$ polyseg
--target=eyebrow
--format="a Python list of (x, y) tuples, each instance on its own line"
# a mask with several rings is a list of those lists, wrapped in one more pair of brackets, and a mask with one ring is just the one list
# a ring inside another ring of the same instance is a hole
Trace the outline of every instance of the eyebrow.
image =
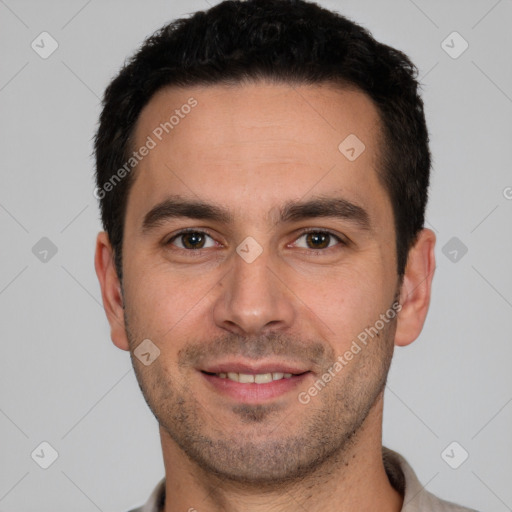
[[(274, 224), (305, 220), (315, 218), (336, 218), (346, 220), (366, 231), (372, 230), (369, 215), (365, 209), (343, 198), (319, 197), (306, 201), (289, 201), (279, 208), (277, 218), (274, 217)], [(152, 208), (144, 217), (142, 225), (142, 233), (146, 234), (173, 218), (187, 218), (212, 221), (225, 224), (233, 223), (233, 215), (223, 207), (198, 200), (187, 200), (177, 196), (170, 196)]]
[(220, 223), (229, 224), (232, 220), (232, 215), (225, 209), (221, 207), (201, 201), (189, 200), (185, 200), (177, 196), (171, 196), (155, 206), (145, 215), (142, 226), (142, 230), (144, 234), (160, 226), (170, 219), (175, 218), (191, 218), (205, 220), (216, 221)]
[(343, 198), (320, 197), (304, 202), (289, 201), (279, 211), (279, 217), (276, 223), (283, 222), (289, 222), (314, 218), (336, 218), (349, 221), (361, 229), (369, 231), (371, 227), (370, 219), (369, 215), (365, 209)]

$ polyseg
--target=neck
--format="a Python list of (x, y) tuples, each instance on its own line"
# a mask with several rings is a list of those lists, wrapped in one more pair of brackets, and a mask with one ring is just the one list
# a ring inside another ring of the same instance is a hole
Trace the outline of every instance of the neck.
[(166, 493), (165, 512), (189, 511), (228, 512), (292, 512), (302, 508), (311, 512), (336, 512), (363, 511), (400, 512), (404, 498), (390, 485), (382, 460), (382, 396), (374, 405), (364, 423), (353, 437), (349, 446), (341, 453), (337, 453), (307, 476), (297, 481), (266, 487), (230, 481), (220, 476), (207, 473), (188, 458), (161, 427), (160, 430), (166, 474)]

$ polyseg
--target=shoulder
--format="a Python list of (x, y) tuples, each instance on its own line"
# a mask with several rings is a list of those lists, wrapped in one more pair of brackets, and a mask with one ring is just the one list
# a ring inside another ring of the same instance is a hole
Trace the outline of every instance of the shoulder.
[(386, 472), (391, 483), (404, 497), (402, 512), (478, 512), (473, 509), (467, 508), (462, 506), (439, 498), (426, 490), (420, 482), (412, 468), (404, 457), (398, 453), (383, 446), (383, 461)]

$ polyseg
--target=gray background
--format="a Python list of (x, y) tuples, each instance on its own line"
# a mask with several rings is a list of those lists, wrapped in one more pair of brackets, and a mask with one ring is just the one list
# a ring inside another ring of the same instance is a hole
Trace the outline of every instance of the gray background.
[[(116, 349), (111, 342), (93, 264), (95, 236), (100, 228), (98, 207), (93, 196), (92, 136), (95, 131), (103, 90), (122, 63), (150, 33), (169, 20), (219, 2), (200, 0), (178, 1), (48, 1), (0, 0), (0, 127), (1, 153), (0, 224), (3, 242), (0, 271), (1, 350), (0, 443), (0, 511), (124, 511), (143, 502), (164, 473), (157, 424), (143, 400), (132, 371), (128, 353)], [(510, 370), (512, 301), (512, 199), (511, 146), (512, 80), (512, 0), (447, 1), (403, 0), (385, 1), (320, 1), (368, 27), (376, 38), (406, 52), (420, 69), (434, 161), (428, 225), (437, 232), (437, 266), (431, 310), (421, 337), (409, 347), (396, 349), (385, 400), (384, 443), (406, 456), (429, 491), (484, 511), (512, 511), (512, 374)], [(30, 46), (46, 30), (60, 45), (52, 55), (43, 60)], [(46, 440), (60, 455), (47, 470), (35, 463), (49, 462), (50, 450), (35, 450)], [(465, 43), (453, 33), (457, 31), (470, 46), (454, 59)], [(42, 252), (48, 243), (49, 238), (58, 252)], [(453, 469), (462, 459), (462, 448), (470, 455), (457, 469)], [(455, 440), (458, 445), (443, 452)]]

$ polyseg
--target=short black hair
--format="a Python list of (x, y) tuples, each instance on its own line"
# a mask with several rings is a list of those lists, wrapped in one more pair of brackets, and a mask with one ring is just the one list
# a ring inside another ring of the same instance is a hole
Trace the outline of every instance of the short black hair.
[(135, 173), (118, 173), (129, 159), (136, 124), (142, 109), (160, 89), (170, 86), (184, 87), (197, 85), (232, 84), (261, 80), (293, 84), (318, 84), (333, 83), (363, 91), (373, 100), (381, 120), (380, 164), (378, 174), (392, 202), (396, 235), (397, 271), (399, 276), (403, 276), (409, 251), (423, 226), (428, 190), (431, 161), (422, 99), (419, 95), (418, 70), (407, 56), (400, 51), (376, 41), (368, 30), (341, 15), (304, 0), (227, 0), (209, 9), (169, 23), (147, 38), (141, 47), (125, 64), (106, 89), (98, 129), (95, 137), (96, 183), (95, 195), (100, 199), (101, 220), (113, 248), (117, 274), (122, 280), (122, 243), (127, 200)]

